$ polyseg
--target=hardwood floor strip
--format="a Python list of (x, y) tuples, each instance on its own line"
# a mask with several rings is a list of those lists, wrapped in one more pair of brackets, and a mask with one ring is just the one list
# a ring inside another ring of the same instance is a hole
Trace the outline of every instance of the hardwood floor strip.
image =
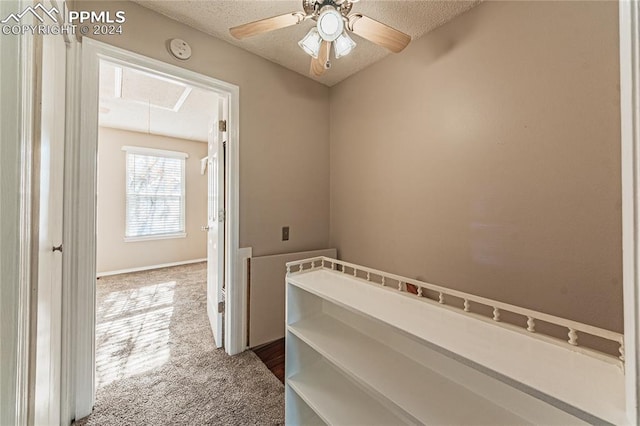
[(284, 384), (285, 351), (285, 339), (282, 338), (275, 341), (252, 349), (254, 352), (273, 374)]

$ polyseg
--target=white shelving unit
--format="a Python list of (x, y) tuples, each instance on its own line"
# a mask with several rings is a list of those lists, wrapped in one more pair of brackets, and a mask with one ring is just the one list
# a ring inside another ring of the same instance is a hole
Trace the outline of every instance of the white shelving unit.
[[(501, 357), (511, 356), (508, 339), (516, 339), (511, 344), (520, 346), (520, 364), (541, 357), (536, 363), (543, 364), (560, 349), (574, 364), (570, 369), (585, 366), (575, 364), (584, 361), (589, 369), (594, 361), (584, 354), (481, 321), (439, 305), (425, 302), (386, 287), (363, 281), (355, 271), (355, 276), (334, 270), (313, 267), (287, 276), (286, 391), (286, 424), (291, 425), (304, 424), (363, 425), (430, 424), (519, 425), (530, 424), (567, 425), (603, 422), (619, 423), (620, 401), (610, 394), (586, 411), (577, 401), (558, 398), (573, 389), (574, 383), (555, 385), (565, 390), (555, 395), (545, 392), (544, 386), (534, 387), (508, 365), (503, 369), (483, 364), (491, 349)], [(586, 392), (595, 400), (611, 390), (608, 380), (596, 386)], [(600, 368), (616, 376), (607, 379), (617, 385), (616, 366), (596, 358)], [(478, 335), (477, 325), (492, 327), (495, 334)], [(475, 356), (467, 351), (482, 338), (492, 339), (474, 349)], [(476, 337), (458, 346), (449, 344), (472, 336)], [(550, 365), (552, 375), (563, 366)], [(522, 347), (522, 336), (531, 341)], [(566, 361), (561, 357), (553, 359), (555, 363)], [(524, 369), (535, 369), (541, 365), (531, 365)], [(501, 344), (506, 344), (506, 352), (499, 349)], [(566, 374), (555, 379), (565, 380)]]

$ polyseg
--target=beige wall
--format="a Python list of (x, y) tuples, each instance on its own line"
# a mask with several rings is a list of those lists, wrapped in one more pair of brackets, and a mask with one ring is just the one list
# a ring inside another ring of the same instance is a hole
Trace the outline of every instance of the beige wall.
[(403, 53), (386, 59), (331, 89), (331, 246), (336, 246), (343, 259), (619, 331), (622, 327), (619, 94), (617, 6), (615, 2), (487, 2), (412, 44)]
[[(328, 88), (294, 72), (130, 2), (110, 1), (80, 1), (80, 7), (87, 10), (126, 10), (125, 34), (97, 37), (100, 41), (238, 85), (240, 89), (240, 247), (252, 246), (254, 256), (327, 248), (329, 235), (329, 203)], [(180, 62), (169, 54), (166, 47), (167, 39), (179, 37), (189, 42), (193, 50), (192, 59)], [(290, 225), (290, 241), (281, 242), (281, 226)]]
[[(199, 228), (207, 223), (207, 175), (200, 175), (200, 159), (207, 155), (207, 143), (105, 128), (99, 128), (98, 151), (97, 244), (97, 273), (207, 258), (206, 233)], [(186, 185), (185, 223), (186, 238), (128, 242), (124, 242), (126, 207), (125, 185), (126, 177), (126, 154), (121, 148), (127, 145), (185, 152), (190, 156), (186, 159), (185, 181)]]

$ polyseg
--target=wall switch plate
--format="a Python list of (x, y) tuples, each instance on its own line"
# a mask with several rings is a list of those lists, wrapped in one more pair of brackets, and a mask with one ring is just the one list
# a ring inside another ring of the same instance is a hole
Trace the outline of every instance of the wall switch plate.
[(284, 226), (286, 227), (282, 227), (282, 241), (288, 241), (289, 239), (289, 226)]

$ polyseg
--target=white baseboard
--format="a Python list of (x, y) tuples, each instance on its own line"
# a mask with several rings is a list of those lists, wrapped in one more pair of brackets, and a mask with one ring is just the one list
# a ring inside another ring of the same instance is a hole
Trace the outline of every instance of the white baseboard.
[(206, 257), (201, 259), (196, 259), (169, 263), (154, 265), (132, 268), (112, 271), (100, 272), (97, 273), (97, 277), (99, 277), (115, 275), (136, 272), (169, 267), (183, 265), (203, 262), (207, 261)]

